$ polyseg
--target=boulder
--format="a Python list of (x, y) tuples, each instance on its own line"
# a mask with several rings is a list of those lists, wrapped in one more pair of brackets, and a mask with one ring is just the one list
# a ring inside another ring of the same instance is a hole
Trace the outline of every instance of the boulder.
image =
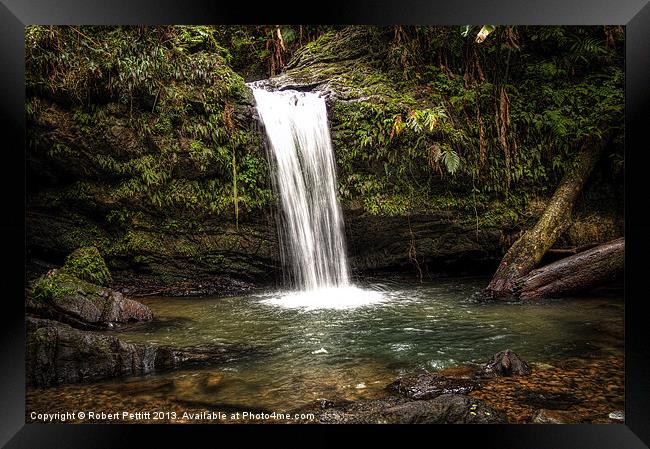
[(95, 285), (74, 276), (64, 269), (55, 269), (49, 271), (46, 275), (38, 279), (34, 284), (32, 292), (32, 300), (28, 302), (28, 309), (42, 316), (53, 318), (62, 315), (74, 321), (101, 326), (108, 326), (114, 323), (126, 323), (132, 321), (149, 321), (153, 318), (153, 314), (149, 307), (131, 299), (125, 297), (120, 293), (111, 289)]
[(415, 376), (401, 377), (386, 387), (388, 391), (394, 392), (405, 396), (409, 398), (420, 400), (432, 399), (443, 394), (466, 394), (480, 387), (478, 383), (470, 379), (451, 378), (435, 374), (426, 373)]
[(483, 366), (479, 373), (480, 377), (494, 377), (518, 375), (529, 375), (532, 371), (528, 363), (519, 357), (516, 353), (509, 349), (496, 353), (490, 362)]
[(153, 345), (128, 343), (114, 336), (79, 330), (60, 322), (32, 317), (27, 317), (27, 329), (26, 372), (27, 384), (31, 386), (46, 387), (61, 384), (93, 381), (115, 377), (141, 375), (200, 364), (207, 365), (225, 363), (250, 353), (250, 348), (213, 346), (189, 347), (177, 348)]

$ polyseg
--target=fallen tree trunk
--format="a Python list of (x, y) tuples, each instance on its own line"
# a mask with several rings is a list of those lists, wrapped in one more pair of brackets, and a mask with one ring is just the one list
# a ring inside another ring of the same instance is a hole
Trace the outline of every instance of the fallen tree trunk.
[(517, 281), (537, 266), (546, 252), (569, 226), (573, 207), (576, 200), (598, 159), (602, 149), (601, 145), (585, 147), (578, 155), (576, 161), (563, 178), (542, 215), (534, 227), (523, 234), (510, 248), (503, 258), (496, 272), (488, 286), (485, 292), (491, 297), (512, 297)]
[(614, 278), (624, 270), (624, 250), (625, 242), (623, 237), (571, 256), (567, 257), (533, 271), (518, 280), (515, 293), (519, 298), (527, 300), (563, 296), (588, 290)]
[(596, 247), (599, 244), (588, 244), (579, 247), (569, 248), (552, 248), (547, 251), (547, 254), (577, 254), (589, 249)]

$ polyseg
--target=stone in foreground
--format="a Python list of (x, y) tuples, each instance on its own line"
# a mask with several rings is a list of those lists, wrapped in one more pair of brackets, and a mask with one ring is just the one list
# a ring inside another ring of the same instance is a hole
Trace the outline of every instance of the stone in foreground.
[(115, 377), (143, 375), (158, 371), (182, 368), (194, 365), (208, 365), (225, 363), (245, 355), (249, 352), (249, 348), (236, 348), (217, 346), (211, 346), (175, 348), (152, 345), (126, 343), (115, 336), (79, 330), (55, 321), (27, 317), (27, 329), (26, 372), (27, 384), (31, 386), (45, 387), (61, 384), (92, 381)]
[(483, 366), (479, 374), (482, 377), (496, 377), (518, 375), (529, 375), (532, 371), (528, 363), (519, 357), (516, 353), (509, 349), (507, 349), (494, 355), (492, 360)]
[(452, 378), (434, 374), (426, 373), (415, 376), (401, 377), (386, 387), (388, 391), (400, 394), (412, 399), (422, 400), (431, 399), (444, 394), (466, 394), (481, 387), (478, 383), (470, 379), (466, 379)]
[(355, 402), (323, 408), (322, 401), (310, 408), (299, 411), (303, 413), (314, 413), (315, 419), (307, 422), (327, 423), (378, 424), (471, 424), (507, 423), (506, 417), (502, 412), (492, 409), (482, 401), (465, 395), (455, 394), (443, 394), (433, 399), (425, 400), (412, 400), (395, 396), (381, 399)]

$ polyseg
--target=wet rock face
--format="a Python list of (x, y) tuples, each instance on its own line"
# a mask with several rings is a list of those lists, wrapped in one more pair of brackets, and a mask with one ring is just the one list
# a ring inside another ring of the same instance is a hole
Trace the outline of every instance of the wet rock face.
[(432, 399), (426, 400), (411, 400), (401, 397), (390, 397), (382, 399), (363, 401), (323, 409), (320, 403), (316, 404), (309, 412), (314, 413), (316, 422), (325, 423), (389, 424), (447, 424), (492, 423), (506, 423), (506, 418), (504, 414), (487, 406), (484, 402), (464, 395), (456, 394), (443, 394)]
[(97, 380), (110, 377), (145, 374), (153, 371), (156, 352), (154, 348), (126, 343), (115, 337), (77, 330), (67, 325), (53, 321), (27, 317), (27, 385), (44, 387), (58, 384)]
[(413, 399), (424, 400), (431, 399), (444, 394), (467, 394), (475, 389), (480, 388), (480, 384), (470, 379), (465, 379), (451, 378), (434, 374), (425, 373), (416, 376), (402, 377), (387, 386), (387, 390), (404, 396)]
[(360, 210), (344, 210), (346, 230), (347, 249), (350, 262), (355, 269), (370, 271), (410, 266), (408, 252), (411, 242), (417, 247), (418, 255), (431, 272), (453, 274), (466, 274), (492, 272), (499, 259), (495, 255), (501, 252), (500, 229), (484, 227), (477, 242), (475, 223), (468, 222), (462, 213), (442, 211), (423, 214), (415, 214), (410, 217), (410, 228), (405, 217), (372, 216)]
[(507, 349), (494, 355), (492, 360), (485, 365), (484, 365), (479, 374), (482, 377), (493, 377), (519, 375), (529, 375), (532, 371), (527, 362), (522, 359), (514, 352), (509, 349)]
[(153, 314), (149, 307), (136, 301), (126, 298), (121, 293), (110, 290), (106, 292), (107, 302), (104, 315), (102, 317), (103, 322), (115, 322), (142, 321), (149, 321), (153, 319)]
[(177, 348), (127, 343), (114, 336), (79, 330), (65, 324), (49, 320), (27, 317), (27, 384), (31, 386), (44, 387), (61, 384), (91, 381), (114, 377), (141, 375), (163, 370), (176, 369), (199, 364), (220, 364), (250, 353), (250, 348), (210, 347), (206, 346)]

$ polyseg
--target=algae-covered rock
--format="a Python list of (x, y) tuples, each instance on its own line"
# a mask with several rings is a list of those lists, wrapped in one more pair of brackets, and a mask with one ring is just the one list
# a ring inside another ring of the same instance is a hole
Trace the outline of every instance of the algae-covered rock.
[[(171, 26), (146, 28), (115, 27), (87, 30), (82, 35), (68, 27), (43, 28), (35, 25), (26, 32), (28, 47), (27, 87), (28, 171), (31, 180), (26, 217), (28, 264), (31, 269), (37, 260), (59, 264), (61, 259), (79, 247), (95, 246), (104, 258), (113, 278), (111, 285), (128, 288), (131, 294), (165, 291), (176, 294), (220, 293), (230, 286), (268, 280), (267, 272), (277, 273), (273, 242), (275, 228), (262, 213), (272, 198), (266, 167), (265, 154), (253, 116), (252, 95), (243, 78), (228, 65), (229, 54), (214, 38), (215, 29)], [(75, 276), (99, 285), (107, 286), (106, 272), (74, 272)], [(129, 64), (117, 64), (114, 59), (91, 49), (96, 43)], [(61, 47), (55, 50), (49, 43), (53, 38)], [(97, 254), (84, 248), (80, 255)], [(32, 279), (44, 272), (35, 270)]]
[(34, 283), (32, 293), (33, 301), (41, 305), (41, 309), (51, 308), (69, 317), (82, 322), (108, 326), (111, 323), (125, 323), (131, 321), (148, 321), (153, 318), (153, 314), (147, 306), (125, 297), (120, 293), (105, 287), (98, 286), (73, 276), (67, 269), (53, 269)]
[(97, 285), (106, 286), (111, 282), (111, 275), (98, 249), (94, 245), (77, 249), (69, 255), (63, 267), (63, 269), (72, 275), (80, 279)]
[(365, 101), (370, 100), (384, 102), (394, 99), (404, 100), (404, 96), (397, 92), (392, 81), (377, 67), (385, 62), (387, 50), (384, 38), (388, 30), (382, 28), (363, 26), (352, 26), (336, 31), (331, 31), (322, 35), (319, 39), (306, 45), (298, 51), (288, 63), (283, 73), (262, 83), (272, 89), (286, 89), (309, 90), (319, 92), (329, 99), (340, 101)]

